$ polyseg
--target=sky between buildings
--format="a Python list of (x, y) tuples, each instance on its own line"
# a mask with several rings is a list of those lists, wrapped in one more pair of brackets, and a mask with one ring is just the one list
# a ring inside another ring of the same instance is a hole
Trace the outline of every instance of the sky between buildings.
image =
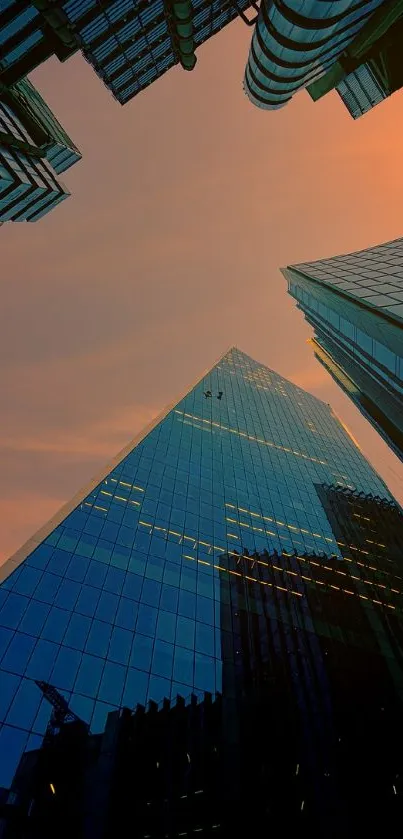
[(0, 460), (3, 479), (0, 492), (0, 564), (168, 403), (233, 344), (331, 404), (399, 500), (403, 503), (403, 473), (400, 463), (317, 362), (306, 342), (311, 333), (287, 292), (278, 266), (321, 258), (366, 247), (403, 235), (401, 150), (403, 130), (403, 94), (398, 93), (355, 124), (335, 93), (315, 104), (302, 92), (282, 112), (262, 112), (252, 106), (242, 91), (242, 79), (252, 31), (238, 20), (198, 51), (198, 64), (192, 74), (176, 68), (123, 108), (115, 102), (82, 57), (76, 56), (63, 65), (51, 59), (31, 77), (83, 154), (84, 160), (63, 176), (73, 196), (39, 223), (6, 225), (0, 231), (1, 310), (0, 315)]

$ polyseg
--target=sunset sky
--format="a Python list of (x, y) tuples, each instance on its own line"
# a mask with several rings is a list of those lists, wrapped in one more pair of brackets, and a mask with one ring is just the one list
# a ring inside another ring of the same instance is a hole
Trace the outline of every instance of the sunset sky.
[(0, 454), (3, 479), (0, 495), (0, 564), (84, 484), (159, 411), (233, 345), (330, 403), (355, 435), (365, 453), (402, 503), (403, 481), (401, 465), (315, 359), (306, 341), (311, 333), (287, 292), (279, 267), (367, 247), (403, 235), (403, 169), (402, 165), (403, 91), (355, 123), (334, 93), (315, 105), (304, 91), (279, 113), (255, 109), (243, 94), (242, 81), (252, 31), (238, 20), (198, 50), (198, 64), (191, 74), (176, 67), (122, 109), (80, 55), (63, 64), (51, 59), (31, 77), (83, 154), (83, 160), (63, 176), (73, 196), (37, 224), (15, 223), (2, 226), (0, 255), (2, 295), (0, 342), (1, 431)]

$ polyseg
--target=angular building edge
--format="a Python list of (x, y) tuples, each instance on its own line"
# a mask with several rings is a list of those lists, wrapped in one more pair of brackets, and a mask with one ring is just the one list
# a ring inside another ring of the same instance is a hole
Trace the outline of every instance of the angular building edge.
[(39, 544), (47, 538), (50, 534), (83, 500), (138, 444), (142, 442), (182, 399), (217, 365), (234, 346), (229, 346), (224, 352), (189, 385), (181, 391), (178, 397), (167, 406), (149, 423), (101, 469), (99, 473), (95, 476), (68, 501), (32, 536), (10, 557), (0, 567), (0, 584), (32, 553)]

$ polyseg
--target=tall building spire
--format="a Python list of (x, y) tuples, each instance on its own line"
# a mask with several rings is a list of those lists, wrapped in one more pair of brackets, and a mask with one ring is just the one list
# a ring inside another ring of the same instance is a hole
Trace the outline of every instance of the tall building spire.
[[(189, 390), (125, 450), (102, 474), (11, 560), (0, 588), (0, 785), (4, 819), (17, 812), (28, 821), (58, 791), (57, 775), (45, 776), (43, 766), (60, 771), (65, 789), (76, 807), (86, 737), (101, 737), (110, 713), (148, 705), (147, 717), (138, 711), (134, 723), (145, 754), (160, 754), (169, 762), (171, 735), (158, 745), (163, 727), (182, 717), (193, 747), (182, 750), (185, 762), (173, 765), (181, 796), (210, 789), (211, 810), (191, 805), (183, 816), (189, 830), (204, 813), (214, 813), (209, 829), (234, 818), (234, 795), (240, 803), (239, 818), (245, 818), (255, 800), (254, 825), (272, 811), (275, 824), (316, 826), (332, 816), (339, 830), (341, 813), (357, 819), (365, 786), (379, 782), (381, 811), (394, 782), (388, 769), (396, 773), (402, 750), (395, 747), (387, 771), (379, 753), (383, 739), (376, 738), (377, 750), (362, 761), (357, 714), (368, 723), (387, 707), (382, 726), (397, 725), (402, 672), (395, 641), (400, 619), (402, 515), (386, 487), (333, 414), (329, 406), (233, 347)], [(205, 708), (211, 708), (213, 729), (203, 730), (224, 745), (208, 778), (211, 754), (193, 777), (190, 766)], [(155, 793), (165, 835), (168, 824), (180, 824), (168, 775)], [(146, 810), (157, 765), (147, 766), (141, 789), (144, 825), (151, 824), (154, 811)], [(66, 781), (66, 763), (50, 762), (49, 743), (57, 743), (77, 771)], [(339, 782), (354, 766), (367, 780), (357, 787)], [(38, 810), (24, 807), (31, 777)], [(119, 811), (131, 809), (132, 798), (119, 790)], [(43, 815), (51, 814), (63, 824), (62, 810), (46, 806)], [(213, 778), (228, 777), (232, 783), (212, 789)], [(283, 805), (286, 777), (290, 779), (286, 812)], [(200, 712), (184, 711), (198, 697)], [(47, 797), (38, 796), (45, 782)]]

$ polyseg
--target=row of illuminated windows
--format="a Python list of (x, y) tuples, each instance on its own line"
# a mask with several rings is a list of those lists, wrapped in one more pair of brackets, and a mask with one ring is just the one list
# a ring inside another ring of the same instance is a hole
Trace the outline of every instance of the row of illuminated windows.
[[(182, 433), (184, 440), (189, 440), (192, 436), (190, 428), (204, 426), (209, 430), (214, 432), (212, 439), (204, 438), (201, 442), (205, 447), (212, 446), (217, 433), (229, 432), (232, 436), (243, 432), (272, 436), (274, 431), (279, 442), (291, 439), (305, 440), (305, 444), (312, 445), (312, 441), (304, 426), (305, 418), (315, 419), (320, 426), (325, 439), (321, 443), (325, 445), (326, 436), (331, 440), (335, 437), (334, 421), (323, 422), (317, 412), (311, 413), (307, 411), (301, 412), (297, 410), (294, 402), (289, 405), (276, 406), (271, 398), (271, 404), (262, 403), (256, 406), (253, 411), (247, 411), (250, 406), (249, 393), (246, 393), (244, 399), (240, 401), (238, 406), (236, 399), (232, 400), (234, 407), (228, 410), (213, 413), (203, 409), (204, 402), (200, 399), (194, 401), (192, 413), (189, 409), (183, 412), (175, 408), (176, 420), (180, 418), (183, 424)], [(291, 425), (291, 412), (293, 412), (293, 425)], [(297, 419), (294, 412), (297, 411)]]
[[(254, 516), (262, 509), (266, 515), (274, 516), (273, 522), (276, 522), (276, 515), (283, 515), (286, 511), (285, 524), (293, 524), (294, 516), (309, 524), (317, 524), (318, 513), (321, 518), (322, 508), (313, 486), (310, 492), (304, 483), (300, 493), (291, 477), (290, 483), (283, 481), (279, 490), (279, 483), (268, 481), (271, 486), (260, 491), (259, 495), (255, 495), (256, 485), (252, 483), (252, 490), (236, 492), (230, 491), (222, 495), (212, 494), (206, 491), (193, 492), (189, 485), (189, 494), (183, 494), (180, 490), (170, 493), (161, 491), (157, 500), (150, 500), (147, 494), (139, 513), (125, 513), (122, 522), (137, 524), (140, 515), (144, 519), (157, 518), (168, 523), (172, 510), (186, 512), (185, 521), (194, 521), (207, 518), (214, 524), (222, 524), (225, 506), (233, 506), (225, 497), (236, 497), (240, 505), (244, 504), (251, 511), (250, 515)], [(105, 525), (105, 529), (101, 530), (101, 524), (96, 524), (96, 532), (104, 538), (117, 538), (117, 528)], [(154, 495), (158, 496), (158, 489)]]
[[(292, 429), (283, 428), (289, 417), (285, 415), (281, 427), (281, 417), (276, 417), (272, 423), (268, 417), (261, 417), (253, 422), (243, 422), (240, 428), (231, 418), (230, 425), (209, 418), (186, 414), (177, 417), (178, 426), (171, 434), (169, 441), (160, 443), (155, 450), (164, 452), (164, 447), (168, 449), (168, 456), (188, 458), (192, 448), (198, 457), (207, 460), (214, 455), (219, 458), (221, 452), (225, 462), (227, 454), (228, 463), (236, 453), (243, 458), (261, 457), (266, 448), (271, 449), (271, 454), (282, 453), (302, 457), (307, 460), (320, 462), (331, 447), (340, 442), (340, 434), (336, 436), (334, 427), (331, 435), (318, 424), (317, 429), (322, 437), (313, 439), (311, 433), (304, 426), (305, 418), (301, 419), (299, 427)], [(205, 431), (209, 436), (200, 435), (196, 432)], [(169, 451), (173, 444), (176, 452)]]
[[(156, 506), (152, 502), (161, 502), (182, 510), (186, 509), (195, 513), (200, 512), (200, 504), (220, 508), (225, 500), (231, 500), (230, 496), (254, 498), (259, 505), (263, 500), (270, 504), (271, 500), (285, 502), (288, 496), (304, 504), (308, 494), (314, 497), (314, 484), (330, 478), (332, 484), (334, 476), (347, 483), (352, 473), (356, 482), (362, 476), (368, 487), (379, 487), (379, 481), (364, 460), (362, 467), (359, 460), (353, 472), (348, 468), (348, 474), (338, 470), (323, 469), (319, 471), (315, 468), (278, 472), (271, 461), (267, 461), (266, 470), (259, 468), (246, 468), (244, 472), (227, 469), (225, 473), (219, 472), (219, 464), (213, 472), (211, 478), (203, 477), (197, 469), (186, 474), (180, 469), (178, 473), (179, 477), (172, 490), (169, 485), (170, 477), (162, 487), (162, 480), (156, 480), (152, 471), (137, 469), (135, 473), (137, 477), (147, 489), (142, 505), (136, 500), (125, 501), (117, 491), (114, 497), (107, 495), (108, 490), (101, 487), (88, 499), (91, 503), (96, 500), (101, 509), (109, 509), (110, 503), (115, 503), (115, 507), (120, 505), (123, 514), (126, 510), (134, 513), (144, 509), (152, 511)], [(210, 510), (207, 515), (213, 515)]]
[[(234, 447), (232, 443), (226, 446), (221, 444), (219, 437), (223, 432), (227, 432), (232, 436), (236, 435), (240, 438), (247, 449), (256, 444), (271, 449), (272, 453), (281, 452), (294, 457), (298, 457), (325, 465), (327, 463), (322, 459), (326, 451), (321, 440), (313, 440), (306, 430), (299, 436), (288, 436), (283, 433), (281, 437), (282, 442), (269, 439), (261, 432), (264, 436), (257, 436), (251, 433), (254, 429), (250, 428), (240, 431), (235, 428), (228, 427), (219, 423), (196, 417), (183, 419), (178, 416), (178, 421), (200, 431), (206, 431), (212, 434), (211, 444), (204, 443), (204, 439), (200, 448), (207, 452), (218, 446), (225, 454), (225, 450), (232, 451)], [(294, 448), (297, 438), (302, 442), (302, 450)], [(173, 456), (180, 457), (180, 448), (176, 444)], [(174, 435), (173, 442), (177, 442)], [(185, 412), (184, 417), (188, 417)]]
[(218, 474), (219, 464), (210, 479), (203, 476), (196, 469), (187, 475), (180, 471), (177, 479), (166, 476), (155, 478), (153, 470), (139, 469), (134, 472), (147, 488), (145, 495), (141, 496), (139, 501), (134, 497), (125, 498), (121, 493), (121, 488), (118, 484), (115, 492), (110, 492), (108, 484), (101, 484), (86, 500), (92, 502), (96, 500), (99, 505), (106, 507), (111, 503), (119, 504), (123, 512), (137, 513), (146, 510), (154, 511), (156, 502), (167, 504), (183, 510), (188, 509), (196, 513), (205, 508), (208, 515), (214, 515), (210, 507), (222, 507), (228, 495), (255, 497), (258, 501), (265, 498), (270, 502), (270, 497), (291, 493), (296, 497), (305, 498), (308, 491), (313, 496), (313, 474), (300, 476), (298, 471), (284, 471), (278, 475), (270, 463), (266, 471), (258, 467), (250, 468), (248, 463), (245, 469), (233, 471), (228, 469), (223, 473)]
[[(183, 449), (181, 444), (173, 438), (167, 446), (155, 446), (155, 457), (153, 461), (145, 455), (141, 459), (137, 458), (125, 464), (125, 475), (135, 477), (139, 483), (147, 482), (157, 489), (161, 480), (175, 481), (175, 487), (192, 485), (211, 491), (211, 485), (216, 486), (216, 492), (223, 494), (219, 488), (229, 481), (232, 485), (235, 478), (245, 481), (252, 486), (272, 480), (273, 489), (279, 480), (281, 485), (282, 475), (298, 480), (302, 483), (301, 470), (305, 480), (310, 482), (317, 473), (316, 464), (322, 465), (316, 457), (313, 463), (306, 458), (297, 459), (293, 457), (286, 459), (270, 447), (241, 447), (236, 442), (224, 447), (219, 445), (210, 450), (201, 450), (197, 448)], [(132, 495), (129, 499), (131, 506), (136, 506), (139, 499)], [(359, 454), (356, 458), (358, 465), (365, 462)], [(320, 470), (319, 475), (328, 472), (329, 468)], [(329, 451), (333, 452), (337, 448), (335, 444)], [(166, 482), (163, 487), (172, 489)]]
[[(114, 542), (130, 546), (134, 538), (134, 530), (139, 526), (153, 526), (155, 521), (164, 526), (175, 525), (181, 529), (185, 526), (208, 533), (218, 533), (222, 531), (225, 515), (225, 507), (232, 504), (221, 497), (217, 499), (219, 506), (214, 506), (179, 494), (167, 495), (167, 503), (145, 499), (141, 511), (122, 510), (120, 505), (111, 503), (111, 507), (100, 497), (83, 502), (83, 512), (88, 513), (93, 510), (97, 514), (83, 529), (93, 537), (87, 540), (94, 548), (99, 539), (108, 542)], [(252, 509), (251, 516), (258, 514), (260, 510), (271, 518), (271, 522), (286, 527), (302, 522), (305, 527), (316, 526), (323, 517), (323, 509), (315, 491), (299, 495), (292, 486), (288, 487), (285, 483), (286, 490), (282, 495), (275, 493), (257, 496), (245, 493), (228, 493), (231, 501), (235, 496), (241, 506), (245, 504)], [(71, 530), (70, 544), (65, 547), (74, 550), (80, 535)], [(79, 520), (76, 512), (64, 523), (69, 527), (76, 527)], [(104, 524), (103, 513), (113, 513)], [(277, 521), (279, 516), (283, 517), (281, 521)]]
[[(277, 477), (276, 472), (271, 468), (268, 478), (264, 471), (252, 470), (239, 474), (228, 471), (219, 477), (215, 471), (211, 480), (200, 477), (198, 473), (190, 473), (187, 485), (182, 479), (174, 483), (173, 489), (169, 486), (170, 478), (164, 484), (164, 477), (157, 482), (152, 475), (144, 470), (137, 470), (137, 474), (147, 488), (141, 507), (134, 506), (131, 502), (124, 501), (117, 491), (115, 497), (109, 496), (102, 486), (87, 501), (95, 504), (102, 510), (109, 509), (111, 503), (121, 508), (121, 519), (124, 515), (148, 512), (154, 514), (159, 503), (183, 512), (187, 511), (220, 520), (218, 510), (222, 509), (226, 500), (231, 501), (234, 495), (239, 499), (250, 500), (250, 507), (266, 505), (273, 510), (272, 504), (277, 504), (294, 506), (295, 502), (300, 503), (309, 517), (312, 501), (315, 497), (314, 480), (316, 473), (309, 475), (297, 472), (283, 473)], [(317, 478), (326, 478), (330, 475), (327, 470)], [(348, 478), (343, 473), (336, 471), (342, 480)], [(164, 507), (160, 507), (160, 513), (164, 512)]]
[[(194, 549), (197, 542), (202, 543), (207, 541), (222, 550), (226, 550), (229, 533), (237, 535), (250, 544), (257, 538), (264, 538), (266, 542), (272, 542), (268, 535), (277, 537), (286, 542), (312, 545), (313, 541), (320, 538), (324, 542), (333, 541), (333, 535), (324, 517), (312, 517), (308, 520), (304, 517), (293, 517), (298, 524), (290, 525), (272, 518), (270, 522), (257, 522), (253, 525), (241, 516), (235, 525), (227, 518), (224, 524), (211, 523), (208, 519), (198, 519), (190, 515), (186, 517), (184, 529), (171, 530), (169, 522), (161, 522), (157, 525), (151, 517), (143, 525), (139, 523), (139, 528), (130, 540), (130, 545), (120, 537), (113, 543), (101, 538), (97, 539), (96, 544), (91, 544), (88, 532), (93, 532), (91, 520), (75, 551), (81, 556), (91, 556), (100, 562), (117, 564), (120, 568), (128, 567), (128, 557), (133, 545), (137, 550), (148, 550), (154, 555), (170, 559), (179, 548), (183, 541), (192, 542)], [(69, 536), (61, 537), (66, 549), (70, 541)], [(309, 524), (314, 532), (306, 530)], [(245, 528), (253, 532), (246, 533)], [(126, 549), (127, 556), (123, 555)]]
[[(215, 440), (224, 450), (226, 445), (229, 451), (233, 451), (234, 441), (237, 435), (230, 435), (235, 438), (228, 444), (224, 439), (221, 441)], [(163, 448), (163, 440), (173, 431), (169, 427), (165, 429), (164, 434), (161, 434), (161, 448)], [(337, 428), (337, 433), (340, 438), (345, 436), (340, 429), (337, 423), (333, 420), (333, 426), (336, 432)], [(183, 437), (178, 439), (178, 443), (183, 444)], [(171, 442), (177, 440), (176, 435), (173, 435)], [(251, 450), (256, 447), (251, 447), (247, 446), (248, 449)], [(315, 415), (313, 415), (315, 418), (316, 419)]]
[[(224, 525), (212, 526), (208, 520), (202, 520), (192, 529), (190, 520), (184, 534), (178, 527), (174, 530), (162, 525), (155, 525), (151, 522), (144, 523), (129, 539), (119, 537), (115, 544), (103, 539), (94, 540), (89, 533), (83, 533), (76, 548), (73, 543), (77, 541), (75, 534), (61, 528), (49, 538), (48, 544), (57, 542), (62, 551), (74, 550), (79, 557), (95, 559), (100, 563), (110, 564), (124, 570), (136, 570), (140, 560), (133, 556), (133, 549), (143, 556), (148, 553), (152, 556), (173, 561), (179, 561), (183, 544), (187, 546), (187, 550), (195, 550), (204, 545), (208, 553), (215, 549), (224, 552), (228, 547), (228, 540), (236, 536), (247, 546), (252, 548), (263, 539), (264, 546), (281, 541), (284, 547), (292, 544), (312, 546), (316, 539), (321, 538), (323, 547), (330, 538), (331, 530), (315, 536), (295, 526), (293, 533), (285, 527), (280, 529), (274, 524), (270, 525), (265, 523), (265, 527), (232, 524), (228, 520)], [(321, 528), (321, 520), (315, 520), (315, 526)], [(303, 525), (308, 523), (303, 519)]]
[[(306, 500), (308, 494), (314, 497), (313, 481), (301, 480), (298, 473), (283, 470), (278, 476), (273, 468), (269, 473), (260, 467), (250, 468), (226, 469), (218, 480), (214, 472), (212, 482), (195, 471), (189, 473), (189, 482), (164, 476), (156, 479), (152, 472), (138, 470), (137, 474), (143, 479), (147, 489), (145, 495), (137, 496), (132, 492), (128, 497), (123, 495), (121, 486), (105, 483), (100, 485), (86, 500), (92, 504), (96, 501), (98, 509), (109, 509), (109, 504), (114, 503), (122, 508), (124, 515), (133, 518), (141, 513), (148, 512), (154, 515), (159, 509), (159, 514), (165, 513), (167, 506), (220, 520), (218, 510), (222, 509), (229, 495), (235, 495), (239, 498), (255, 497), (259, 505), (265, 498), (270, 505), (271, 499), (285, 503), (289, 495), (296, 499)], [(347, 475), (338, 472), (342, 478), (348, 479)]]
[[(293, 441), (299, 441), (306, 454), (306, 448), (316, 454), (340, 438), (340, 430), (334, 419), (325, 425), (317, 414), (305, 412), (301, 417), (300, 422), (296, 425), (295, 408), (293, 403), (285, 410), (273, 412), (272, 407), (257, 411), (253, 417), (238, 410), (229, 420), (229, 425), (219, 416), (203, 415), (198, 406), (198, 413), (176, 409), (177, 419), (181, 422), (181, 444), (187, 449), (191, 443), (205, 450), (219, 446), (224, 449), (243, 444), (242, 448), (252, 449), (256, 447), (248, 444), (261, 441), (275, 449), (284, 450), (284, 445)], [(315, 420), (323, 436), (321, 440), (313, 440), (303, 424), (308, 419)], [(193, 429), (199, 430), (204, 427), (209, 432), (209, 436), (201, 436), (198, 441)], [(179, 439), (180, 432), (177, 428), (173, 433), (173, 439)], [(197, 410), (197, 404), (193, 410)], [(248, 438), (248, 433), (252, 439)]]
[[(209, 482), (213, 479), (219, 485), (223, 483), (223, 473), (237, 472), (241, 477), (245, 470), (250, 473), (250, 477), (254, 480), (253, 474), (258, 470), (260, 474), (277, 473), (277, 464), (280, 472), (298, 475), (298, 465), (303, 465), (305, 476), (315, 473), (315, 468), (312, 473), (311, 463), (320, 463), (321, 458), (316, 457), (310, 461), (310, 456), (298, 458), (294, 455), (294, 449), (288, 446), (289, 452), (293, 457), (286, 458), (273, 446), (267, 445), (261, 446), (245, 444), (240, 444), (238, 440), (224, 441), (218, 439), (212, 448), (199, 447), (194, 440), (190, 446), (183, 445), (183, 439), (176, 438), (174, 434), (168, 443), (155, 446), (154, 459), (150, 464), (147, 454), (130, 462), (129, 468), (137, 475), (150, 475), (151, 482), (156, 483), (157, 478), (164, 474), (167, 478), (171, 475), (185, 483), (196, 478)], [(336, 448), (336, 442), (323, 449), (324, 454)]]

